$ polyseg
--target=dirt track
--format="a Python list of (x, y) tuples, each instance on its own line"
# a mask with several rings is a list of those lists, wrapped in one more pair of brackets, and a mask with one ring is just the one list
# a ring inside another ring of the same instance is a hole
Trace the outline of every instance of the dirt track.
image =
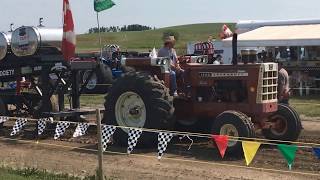
[[(217, 165), (211, 163), (219, 163), (237, 165), (245, 165), (242, 159), (229, 158), (222, 161), (218, 155), (218, 152), (205, 141), (197, 140), (189, 152), (187, 149), (187, 140), (181, 142), (177, 141), (169, 146), (165, 157), (170, 158), (181, 159), (184, 161), (165, 159), (158, 161), (156, 157), (156, 148), (151, 150), (135, 150), (134, 152), (139, 155), (146, 155), (152, 157), (129, 156), (123, 155), (105, 154), (104, 159), (105, 174), (116, 179), (291, 179), (320, 179), (320, 161), (315, 158), (309, 149), (302, 149), (298, 151), (297, 158), (293, 167), (293, 171), (308, 172), (319, 174), (319, 177), (305, 175), (267, 171)], [(32, 144), (22, 143), (15, 141), (6, 141), (2, 140), (0, 136), (0, 153), (1, 164), (17, 167), (33, 167), (50, 170), (56, 172), (63, 172), (72, 174), (83, 175), (93, 174), (97, 163), (95, 152), (84, 150), (64, 148), (37, 144)], [(287, 170), (285, 161), (275, 147), (263, 146), (250, 166), (281, 170)], [(308, 121), (304, 123), (304, 130), (300, 140), (305, 141), (320, 142), (319, 129), (320, 131), (320, 123), (316, 122)], [(55, 141), (46, 139), (39, 142), (93, 149), (97, 148), (93, 145), (60, 141)], [(124, 148), (115, 147), (111, 145), (109, 151), (125, 152)], [(202, 163), (189, 162), (194, 160), (204, 162)], [(25, 136), (18, 138), (26, 139), (30, 138)]]

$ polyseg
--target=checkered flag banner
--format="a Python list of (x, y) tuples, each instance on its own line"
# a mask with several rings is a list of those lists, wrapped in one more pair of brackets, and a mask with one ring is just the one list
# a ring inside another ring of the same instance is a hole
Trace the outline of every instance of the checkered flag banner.
[(47, 119), (45, 118), (41, 118), (43, 119), (39, 119), (37, 122), (38, 126), (38, 135), (41, 135), (43, 133), (46, 126), (46, 123)]
[(142, 133), (142, 130), (138, 129), (129, 128), (131, 129), (129, 129), (128, 140), (128, 144), (127, 153), (130, 154), (133, 150), (133, 149), (136, 145)]
[(70, 122), (65, 122), (62, 121), (58, 122), (56, 127), (55, 132), (54, 138), (55, 140), (57, 139), (64, 134), (66, 129), (70, 126)]
[(74, 131), (73, 137), (79, 137), (85, 135), (87, 130), (90, 125), (87, 123), (79, 123), (76, 128), (75, 133)]
[(14, 136), (15, 135), (21, 130), (22, 130), (22, 128), (26, 125), (27, 121), (27, 119), (25, 118), (18, 118), (16, 121), (14, 127), (13, 125), (13, 129), (10, 135), (10, 136)]
[(0, 123), (3, 123), (9, 120), (9, 117), (4, 116), (0, 116)]
[(168, 144), (171, 140), (173, 136), (173, 134), (172, 133), (160, 132), (159, 131), (158, 138), (158, 159), (160, 160), (164, 153), (166, 149)]
[(114, 133), (116, 129), (116, 127), (108, 125), (102, 125), (102, 139), (103, 151), (106, 151), (107, 147), (107, 145), (110, 141), (111, 137)]

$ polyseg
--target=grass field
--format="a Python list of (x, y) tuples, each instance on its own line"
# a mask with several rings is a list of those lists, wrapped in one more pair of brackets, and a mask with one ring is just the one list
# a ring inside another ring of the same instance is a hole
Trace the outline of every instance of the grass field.
[[(292, 97), (290, 100), (290, 105), (295, 108), (300, 115), (303, 115), (309, 117), (320, 117), (320, 96), (310, 96), (306, 97)], [(96, 95), (90, 96), (86, 95), (81, 97), (81, 106), (91, 107), (95, 108), (96, 107), (103, 107), (104, 101), (105, 101), (104, 97), (106, 96), (102, 95)]]
[(299, 113), (308, 117), (320, 117), (320, 96), (310, 96), (306, 97), (294, 97), (290, 99), (290, 103)]
[[(175, 31), (179, 33), (179, 41), (177, 41), (176, 48), (180, 52), (182, 53), (186, 46), (186, 43), (192, 41), (207, 41), (209, 34), (216, 38), (221, 31), (222, 23), (205, 23), (203, 24), (197, 24), (177, 26), (152, 30), (136, 32), (119, 32), (115, 33), (111, 32), (101, 34), (102, 38), (102, 44), (119, 44), (122, 50), (130, 50), (147, 51), (153, 47), (160, 48), (162, 45), (162, 38), (163, 32), (167, 30), (171, 30)], [(80, 52), (96, 50), (99, 50), (99, 38), (98, 34), (83, 34), (77, 36), (77, 51)], [(236, 24), (231, 23), (226, 24), (233, 30)]]
[[(80, 180), (81, 178), (69, 176), (70, 175), (62, 174), (58, 175), (49, 173), (44, 171), (40, 171), (35, 169), (27, 169), (15, 170), (7, 168), (0, 168), (0, 180)], [(83, 178), (87, 180), (94, 179), (94, 177), (86, 177), (88, 178)]]

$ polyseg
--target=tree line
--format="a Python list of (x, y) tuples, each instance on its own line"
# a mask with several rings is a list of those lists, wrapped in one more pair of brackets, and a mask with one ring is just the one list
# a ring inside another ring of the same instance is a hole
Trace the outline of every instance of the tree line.
[[(148, 26), (136, 24), (131, 24), (133, 25), (125, 25), (121, 27), (117, 26), (101, 27), (100, 28), (100, 32), (116, 32), (133, 31), (143, 31), (148, 30), (155, 29), (155, 27), (153, 28)], [(94, 28), (90, 28), (88, 31), (89, 34), (94, 33), (98, 33), (99, 31), (98, 27), (92, 27)]]

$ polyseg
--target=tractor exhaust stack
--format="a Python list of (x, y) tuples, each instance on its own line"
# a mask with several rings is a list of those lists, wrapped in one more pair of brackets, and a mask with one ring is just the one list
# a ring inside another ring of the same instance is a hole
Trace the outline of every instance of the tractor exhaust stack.
[(237, 65), (238, 64), (238, 60), (237, 45), (237, 37), (238, 37), (237, 33), (235, 33), (233, 34), (232, 45), (232, 52), (233, 52), (232, 56), (233, 54), (232, 59), (232, 63), (233, 65)]

